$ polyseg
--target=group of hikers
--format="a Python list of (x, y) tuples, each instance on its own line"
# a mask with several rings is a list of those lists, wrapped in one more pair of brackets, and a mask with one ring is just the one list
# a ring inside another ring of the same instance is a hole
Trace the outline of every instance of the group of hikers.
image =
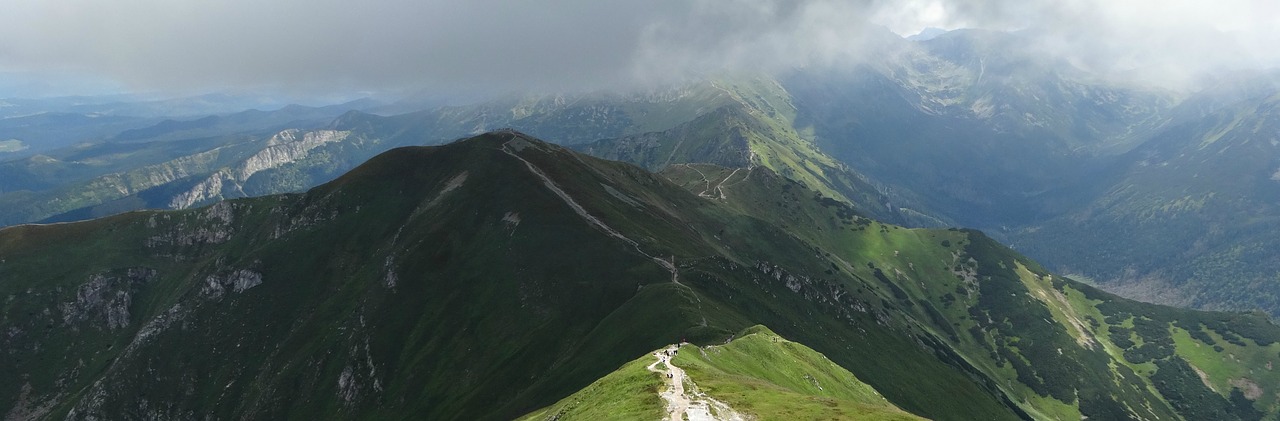
[[(670, 365), (670, 357), (674, 356), (678, 349), (669, 349), (662, 352), (668, 357), (667, 362), (668, 365)], [(668, 379), (673, 378), (673, 374), (669, 371), (667, 374)]]

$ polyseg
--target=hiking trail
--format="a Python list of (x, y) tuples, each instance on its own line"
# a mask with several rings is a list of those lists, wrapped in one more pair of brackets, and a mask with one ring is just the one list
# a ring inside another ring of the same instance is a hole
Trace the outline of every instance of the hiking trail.
[[(673, 344), (652, 354), (657, 360), (645, 368), (650, 371), (658, 374), (665, 379), (666, 387), (658, 393), (662, 399), (667, 402), (665, 421), (682, 421), (686, 419), (690, 421), (745, 421), (747, 418), (724, 403), (708, 396), (698, 390), (697, 386), (692, 379), (688, 378), (683, 370), (672, 364), (671, 360), (678, 351), (680, 346)], [(660, 364), (665, 365), (665, 371), (656, 367)]]

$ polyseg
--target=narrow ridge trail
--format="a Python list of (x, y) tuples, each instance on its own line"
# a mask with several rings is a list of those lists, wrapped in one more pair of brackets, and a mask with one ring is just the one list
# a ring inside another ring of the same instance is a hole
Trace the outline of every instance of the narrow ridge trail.
[[(692, 379), (688, 378), (683, 370), (672, 364), (671, 360), (679, 350), (679, 345), (672, 344), (651, 354), (658, 360), (645, 367), (650, 371), (658, 374), (664, 378), (666, 383), (665, 389), (659, 392), (659, 396), (667, 403), (665, 421), (745, 421), (747, 418), (727, 405), (699, 391)], [(660, 363), (664, 366), (665, 370), (657, 368)], [(686, 383), (690, 386), (686, 390)]]

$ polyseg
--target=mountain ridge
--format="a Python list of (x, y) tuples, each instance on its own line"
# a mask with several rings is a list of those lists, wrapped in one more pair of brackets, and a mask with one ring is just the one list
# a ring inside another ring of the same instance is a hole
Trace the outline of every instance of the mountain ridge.
[[(717, 343), (752, 325), (763, 324), (826, 355), (907, 412), (935, 419), (1008, 419), (1042, 416), (1107, 418), (1140, 414), (1157, 417), (1276, 411), (1271, 372), (1247, 371), (1280, 353), (1280, 330), (1255, 316), (1192, 312), (1138, 305), (1049, 274), (1031, 262), (975, 231), (906, 229), (873, 221), (793, 180), (759, 169), (711, 200), (688, 190), (690, 173), (652, 174), (632, 165), (593, 158), (513, 132), (495, 132), (445, 146), (398, 148), (306, 193), (239, 199), (185, 211), (135, 212), (80, 223), (0, 228), (0, 293), (25, 298), (6, 302), (0, 324), (11, 334), (0, 339), (16, 358), (0, 364), (0, 395), (24, 412), (76, 418), (166, 416), (208, 412), (220, 417), (395, 416), (483, 419), (512, 418), (557, 402), (638, 356), (683, 338), (699, 344)], [(1265, 393), (1235, 402), (1229, 386), (1245, 378)], [(1189, 364), (1205, 369), (1215, 390), (1201, 384)], [(1127, 341), (1109, 335), (1132, 326)]]

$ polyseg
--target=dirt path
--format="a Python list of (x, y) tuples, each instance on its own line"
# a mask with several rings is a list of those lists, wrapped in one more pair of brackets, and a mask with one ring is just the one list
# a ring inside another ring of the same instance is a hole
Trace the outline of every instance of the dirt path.
[[(684, 371), (671, 363), (671, 359), (678, 350), (678, 345), (671, 345), (652, 354), (657, 360), (646, 367), (649, 371), (657, 373), (665, 379), (667, 387), (658, 394), (667, 402), (665, 421), (745, 421), (745, 417), (724, 403), (714, 399), (697, 390), (697, 385), (685, 375)], [(660, 364), (664, 365), (665, 370), (656, 368)], [(689, 389), (685, 387), (687, 382)]]
[(747, 176), (737, 182), (725, 184), (731, 179), (743, 168), (735, 168), (728, 175), (724, 177), (715, 185), (711, 185), (711, 181), (703, 172), (689, 164), (679, 164), (699, 174), (704, 184), (704, 190), (696, 194), (701, 197), (714, 199), (717, 198), (723, 200), (727, 198), (723, 188), (737, 184), (743, 181), (750, 176), (752, 169), (748, 168)]
[[(539, 168), (516, 153), (524, 148), (520, 146), (510, 147), (512, 143), (518, 140), (523, 141), (519, 136), (513, 133), (512, 138), (502, 145), (501, 151), (523, 162), (530, 171), (543, 182), (543, 184), (564, 202), (576, 213), (594, 227), (608, 235), (619, 239), (634, 247), (637, 252), (649, 258), (672, 274), (672, 282), (679, 284), (678, 271), (674, 263), (674, 256), (669, 260), (651, 255), (642, 250), (638, 242), (629, 238), (607, 225), (601, 220), (592, 215), (566, 192), (562, 189), (548, 176)], [(514, 153), (511, 149), (515, 149)]]
[(707, 193), (712, 190), (709, 180), (704, 173), (691, 165), (687, 164), (682, 164), (687, 168), (692, 170), (698, 173), (702, 179), (704, 183), (704, 190), (697, 195), (703, 197), (713, 197)]
[(719, 199), (723, 200), (727, 198), (726, 197), (724, 192), (723, 187), (726, 181), (727, 181), (735, 175), (736, 175), (741, 168), (735, 168), (729, 175), (725, 177), (714, 187), (713, 191), (718, 193)]

